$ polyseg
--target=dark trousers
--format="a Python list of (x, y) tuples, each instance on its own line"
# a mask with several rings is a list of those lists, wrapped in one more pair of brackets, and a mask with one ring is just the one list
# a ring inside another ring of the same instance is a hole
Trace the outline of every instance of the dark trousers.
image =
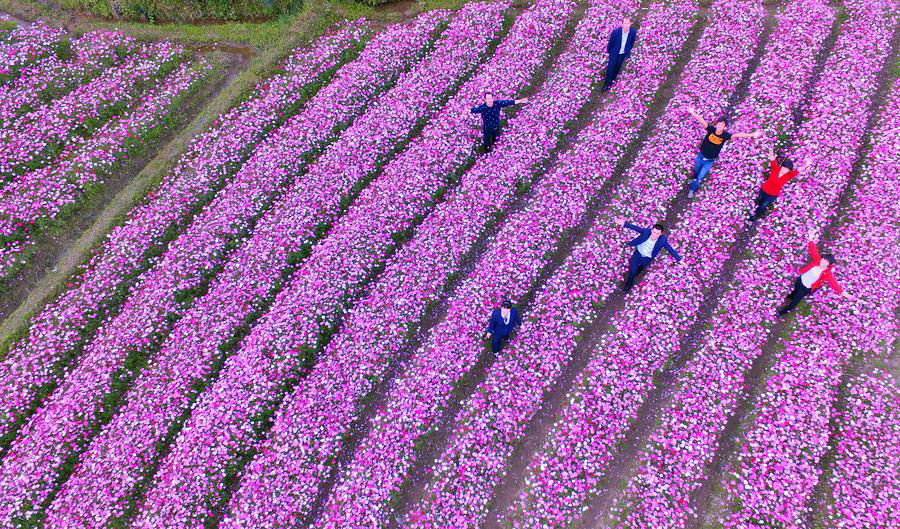
[(493, 146), (499, 133), (499, 129), (493, 129), (493, 130), (484, 128), (483, 131), (483, 141), (485, 153), (489, 153)]
[(761, 189), (758, 196), (756, 200), (757, 204), (757, 207), (751, 218), (753, 220), (757, 220), (762, 217), (765, 212), (769, 206), (775, 202), (777, 196), (770, 195)]
[(811, 293), (811, 289), (807, 288), (802, 282), (799, 276), (795, 281), (793, 290), (787, 297), (790, 301), (787, 306), (779, 311), (783, 314), (788, 313), (796, 307), (800, 302), (804, 298)]
[(630, 261), (628, 277), (627, 277), (625, 289), (628, 291), (632, 288), (635, 278), (651, 263), (653, 259), (642, 255), (636, 250), (635, 250), (631, 257)]
[(607, 89), (614, 83), (621, 69), (624, 62), (624, 55), (614, 53), (609, 55), (608, 66), (606, 72), (604, 89)]
[(510, 335), (501, 335), (497, 332), (492, 334), (492, 352), (496, 354), (499, 353), (503, 346), (508, 340)]

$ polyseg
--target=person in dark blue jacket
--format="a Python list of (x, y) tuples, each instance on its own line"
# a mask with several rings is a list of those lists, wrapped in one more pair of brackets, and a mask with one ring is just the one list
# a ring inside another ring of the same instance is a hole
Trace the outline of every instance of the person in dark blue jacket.
[(490, 319), (487, 334), (492, 338), (492, 351), (496, 354), (500, 352), (503, 344), (508, 338), (513, 329), (521, 324), (518, 309), (514, 308), (510, 301), (506, 300), (501, 304), (501, 308), (494, 309)]
[(636, 248), (631, 257), (628, 276), (626, 281), (625, 292), (630, 291), (637, 275), (641, 273), (657, 256), (663, 247), (680, 263), (682, 258), (668, 242), (666, 235), (664, 235), (665, 229), (662, 224), (656, 224), (650, 228), (643, 228), (627, 222), (622, 218), (615, 219), (615, 225), (626, 227), (640, 234), (627, 244)]
[(471, 112), (477, 114), (481, 114), (482, 120), (482, 128), (485, 153), (489, 153), (499, 133), (500, 125), (500, 109), (517, 104), (527, 103), (528, 99), (524, 98), (513, 100), (494, 100), (492, 92), (485, 93), (484, 103), (472, 108)]
[(630, 18), (626, 17), (622, 21), (622, 26), (613, 30), (610, 36), (607, 48), (609, 56), (608, 66), (606, 72), (605, 83), (602, 91), (608, 91), (618, 75), (621, 69), (625, 59), (629, 59), (636, 37), (636, 30), (632, 28)]

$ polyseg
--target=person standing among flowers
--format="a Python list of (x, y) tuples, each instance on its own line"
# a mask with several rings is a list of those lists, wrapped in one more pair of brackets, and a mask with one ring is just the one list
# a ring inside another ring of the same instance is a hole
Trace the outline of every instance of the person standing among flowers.
[(605, 92), (609, 90), (617, 77), (625, 60), (629, 58), (636, 38), (636, 30), (632, 27), (630, 17), (623, 17), (622, 26), (613, 30), (609, 39), (607, 49), (609, 56), (604, 85), (602, 91)]
[(507, 341), (513, 329), (521, 324), (518, 309), (512, 306), (512, 303), (508, 300), (502, 301), (501, 308), (493, 310), (489, 323), (487, 334), (492, 340), (492, 350), (494, 354), (499, 353), (505, 341)]
[[(799, 174), (799, 170), (794, 170), (793, 163), (790, 159), (785, 159), (781, 166), (778, 165), (774, 149), (769, 152), (770, 166), (770, 173), (767, 179), (763, 184), (756, 199), (757, 207), (754, 213), (751, 215), (750, 220), (755, 222), (760, 219), (769, 207), (777, 198), (781, 193), (783, 186)], [(805, 164), (801, 168), (804, 172), (807, 168)]]
[(614, 224), (636, 231), (639, 235), (629, 242), (628, 246), (636, 247), (630, 259), (628, 274), (624, 291), (629, 292), (633, 286), (634, 280), (657, 256), (663, 247), (680, 263), (682, 258), (670, 245), (664, 233), (665, 229), (663, 225), (658, 223), (649, 228), (642, 228), (626, 221), (622, 217), (615, 219)]
[(805, 297), (814, 292), (827, 282), (836, 293), (847, 299), (852, 298), (834, 279), (832, 270), (835, 264), (835, 259), (833, 255), (828, 253), (820, 255), (813, 239), (815, 233), (811, 231), (808, 235), (808, 250), (812, 260), (800, 270), (800, 276), (795, 280), (793, 289), (786, 297), (789, 301), (785, 306), (778, 310), (778, 314), (782, 316), (793, 310)]
[(481, 114), (482, 120), (482, 130), (485, 153), (489, 153), (499, 134), (500, 124), (500, 110), (505, 107), (511, 106), (517, 104), (523, 104), (528, 102), (528, 98), (524, 98), (513, 100), (494, 100), (492, 92), (487, 92), (485, 95), (484, 103), (472, 108), (471, 112), (477, 114)]
[(706, 130), (706, 135), (700, 145), (699, 152), (696, 157), (693, 172), (693, 181), (690, 185), (688, 198), (692, 198), (718, 158), (721, 150), (725, 144), (733, 138), (759, 138), (763, 133), (759, 130), (752, 133), (732, 133), (725, 131), (728, 124), (727, 119), (723, 117), (718, 119), (714, 126), (709, 124), (690, 107), (687, 112)]

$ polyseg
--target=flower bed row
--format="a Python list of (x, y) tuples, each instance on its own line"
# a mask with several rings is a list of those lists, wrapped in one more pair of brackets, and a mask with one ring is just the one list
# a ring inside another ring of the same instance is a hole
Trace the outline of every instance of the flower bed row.
[[(461, 514), (481, 516), (518, 437), (570, 355), (581, 326), (592, 320), (609, 290), (622, 269), (617, 265), (614, 270), (607, 256), (617, 253), (615, 248), (597, 254), (604, 244), (619, 247), (619, 242), (598, 243), (594, 237), (599, 230), (592, 229), (585, 244), (579, 245), (542, 293), (538, 294), (533, 314), (528, 316), (509, 353), (501, 356), (489, 372), (485, 381), (466, 404), (443, 453), (435, 466), (435, 476), (413, 516), (417, 518), (409, 526), (443, 526)], [(759, 3), (715, 5), (696, 52), (687, 66), (674, 101), (683, 102), (693, 96), (712, 105), (724, 104), (728, 92), (741, 78), (742, 69), (722, 66), (746, 65), (753, 53), (753, 43), (759, 32), (763, 15)], [(668, 110), (657, 127), (662, 133), (655, 135), (639, 154), (634, 166), (628, 172), (611, 209), (618, 210), (625, 204), (652, 210), (671, 200), (682, 182), (671, 183), (671, 160), (688, 159), (698, 134), (689, 124), (673, 122), (684, 117)], [(557, 510), (541, 506), (527, 510), (544, 523), (565, 523)], [(511, 259), (517, 260), (530, 254), (515, 243)], [(661, 19), (661, 27), (668, 30), (672, 20), (678, 20), (677, 12)], [(501, 281), (481, 281), (481, 286), (492, 289), (505, 284)], [(533, 233), (543, 222), (532, 222), (519, 230)], [(694, 7), (687, 3), (677, 7), (689, 14)], [(490, 278), (495, 274), (485, 266), (481, 277)], [(653, 175), (664, 175), (661, 182), (653, 182)], [(469, 301), (471, 306), (482, 299), (480, 295)], [(524, 293), (515, 286), (513, 297)], [(722, 39), (732, 43), (722, 47)]]
[(126, 399), (126, 405), (96, 439), (48, 511), (47, 527), (68, 527), (86, 519), (107, 520), (122, 516), (137, 483), (152, 465), (159, 440), (167, 432), (195, 398), (198, 387), (220, 365), (238, 327), (265, 307), (265, 301), (276, 293), (298, 253), (314, 238), (316, 225), (332, 220), (339, 214), (341, 198), (375, 170), (391, 151), (413, 131), (418, 121), (437, 108), (447, 91), (451, 91), (478, 63), (502, 28), (496, 23), (504, 8), (499, 4), (472, 3), (454, 18), (427, 59), (400, 77), (396, 85), (374, 103), (323, 155), (258, 224), (251, 238), (235, 252), (209, 289), (173, 328), (170, 338), (162, 345), (154, 363), (135, 382)]
[(477, 132), (465, 126), (470, 116), (468, 109), (489, 87), (501, 93), (520, 91), (539, 67), (573, 12), (557, 0), (547, 0), (544, 8), (528, 11), (519, 18), (491, 61), (485, 64), (453, 97), (403, 153), (388, 164), (381, 175), (363, 191), (350, 210), (331, 231), (330, 235), (315, 247), (238, 350), (227, 361), (218, 379), (203, 394), (175, 443), (171, 454), (162, 462), (136, 522), (138, 527), (150, 527), (170, 520), (197, 519), (216, 505), (229, 478), (242, 468), (244, 456), (268, 427), (268, 419), (294, 380), (314, 362), (314, 356), (345, 304), (364, 284), (368, 276), (394, 244), (392, 234), (415, 223), (415, 217), (429, 212), (431, 195), (448, 185), (447, 177), (468, 161)]
[(138, 153), (163, 132), (174, 119), (172, 111), (189, 97), (213, 70), (207, 62), (185, 62), (173, 72), (161, 80), (159, 86), (142, 95), (137, 107), (123, 116), (104, 125), (88, 140), (74, 144), (64, 152), (57, 164), (26, 173), (0, 190), (0, 232), (7, 232), (16, 238), (14, 248), (0, 258), (0, 281), (14, 275), (27, 261), (35, 243), (34, 236), (35, 227), (45, 229), (58, 219), (75, 210), (85, 195), (95, 192), (105, 178), (123, 162)]
[[(275, 195), (297, 175), (314, 149), (333, 138), (336, 129), (344, 127), (408, 66), (415, 62), (446, 17), (445, 13), (423, 15), (408, 25), (395, 27), (375, 38), (357, 60), (345, 66), (335, 79), (312, 99), (303, 112), (268, 137), (233, 179), (173, 243), (154, 267), (141, 280), (116, 316), (104, 322), (74, 368), (30, 419), (0, 465), (0, 520), (26, 510), (30, 504), (40, 505), (53, 488), (60, 466), (69, 456), (79, 451), (116, 407), (116, 402), (192, 299), (200, 293), (228, 255), (230, 249), (273, 202)], [(31, 470), (27, 475), (17, 471), (24, 465)]]
[(40, 58), (59, 50), (63, 44), (64, 30), (59, 28), (52, 28), (43, 23), (39, 22), (28, 26), (18, 26), (10, 31), (6, 39), (0, 43), (0, 84), (4, 84), (17, 77), (23, 68)]
[[(433, 330), (389, 391), (385, 407), (376, 413), (371, 431), (363, 441), (326, 507), (326, 522), (331, 528), (367, 516), (374, 508), (390, 512), (397, 497), (406, 485), (424, 444), (454, 392), (454, 386), (477, 361), (486, 319), (491, 307), (511, 290), (513, 297), (527, 290), (547, 261), (547, 256), (564, 232), (580, 220), (588, 201), (604, 183), (628, 143), (635, 137), (653, 96), (689, 33), (692, 6), (683, 4), (672, 7), (656, 5), (642, 25), (641, 41), (610, 102), (591, 118), (593, 125), (580, 134), (575, 147), (561, 156), (558, 165), (534, 190), (534, 198), (522, 211), (505, 220), (496, 239), (448, 303), (448, 315)], [(598, 32), (605, 33), (622, 17), (620, 11), (610, 15)], [(467, 523), (477, 523), (478, 515), (462, 510), (458, 515)], [(635, 8), (634, 3), (621, 3), (616, 8), (628, 13)], [(451, 231), (447, 237), (456, 239)]]
[(182, 49), (168, 42), (145, 44), (132, 51), (124, 61), (88, 83), (80, 86), (62, 98), (40, 107), (16, 120), (12, 126), (0, 132), (0, 142), (5, 146), (0, 152), (0, 178), (9, 181), (23, 174), (40, 168), (57, 159), (62, 149), (81, 136), (86, 136), (108, 119), (122, 112), (141, 96), (145, 88), (176, 67), (184, 58), (185, 54)]
[[(686, 252), (686, 267), (659, 267), (650, 271), (635, 295), (627, 298), (625, 310), (610, 322), (618, 334), (603, 341), (596, 351), (604, 351), (591, 361), (583, 385), (573, 396), (580, 412), (588, 414), (570, 428), (568, 440), (554, 439), (554, 450), (566, 455), (585, 437), (597, 439), (579, 464), (591, 468), (602, 469), (651, 390), (655, 376), (679, 347), (677, 338), (686, 335), (695, 322), (704, 294), (721, 272), (737, 236), (746, 228), (745, 220), (759, 185), (765, 149), (756, 142), (735, 142), (717, 166), (719, 175), (728, 175), (724, 181), (712, 180), (694, 205), (686, 210), (676, 228), (679, 251)], [(712, 381), (700, 383), (689, 376), (678, 387), (672, 403), (662, 411), (660, 428), (653, 433), (648, 448), (638, 454), (637, 473), (628, 483), (624, 494), (616, 498), (612, 511), (623, 527), (684, 527), (693, 511), (689, 496), (702, 482), (701, 465), (682, 454), (680, 447), (712, 455), (694, 434), (698, 420), (721, 420), (721, 416), (697, 405), (696, 398), (715, 385)], [(814, 69), (816, 56), (831, 31), (834, 12), (821, 0), (796, 0), (786, 5), (751, 81), (748, 94), (734, 113), (740, 129), (763, 129), (767, 143), (780, 132), (792, 129), (792, 115), (803, 101), (804, 89)], [(548, 457), (560, 459), (556, 454), (535, 458), (532, 479), (548, 485), (556, 483), (570, 470), (558, 465), (547, 465), (552, 471), (537, 472), (537, 465)], [(662, 347), (642, 345), (651, 331), (654, 336), (672, 336), (676, 341)], [(708, 367), (716, 367), (722, 360), (722, 351), (714, 346)], [(793, 75), (772, 78), (771, 72), (790, 67)], [(603, 424), (601, 432), (585, 425)], [(793, 186), (786, 193), (805, 193)], [(808, 18), (815, 23), (797, 25)], [(617, 420), (602, 420), (612, 414)], [(801, 181), (812, 177), (801, 173)]]
[[(896, 107), (900, 98), (896, 83), (887, 104), (880, 109), (881, 123), (872, 137), (874, 145), (871, 171), (863, 176), (863, 184), (854, 187), (847, 213), (848, 224), (842, 224), (829, 250), (839, 257), (836, 277), (856, 299), (832, 310), (817, 299), (808, 314), (799, 314), (786, 338), (785, 350), (778, 355), (753, 412), (742, 430), (739, 452), (726, 471), (723, 522), (726, 527), (743, 527), (768, 523), (788, 527), (803, 527), (807, 504), (821, 473), (820, 460), (827, 448), (828, 426), (842, 373), (852, 354), (866, 354), (884, 348), (896, 338), (895, 316), (900, 297), (897, 289), (883, 287), (900, 279), (898, 258), (874, 236), (898, 214), (897, 161)], [(810, 192), (818, 198), (813, 202), (791, 195), (786, 201), (787, 214), (773, 218), (773, 230), (760, 242), (767, 247), (785, 247), (807, 230), (821, 231), (833, 215), (866, 132), (865, 124), (872, 109), (858, 103), (872, 99), (878, 85), (878, 72), (888, 64), (889, 45), (867, 45), (872, 37), (890, 38), (897, 20), (889, 1), (851, 2), (846, 6), (850, 15), (822, 78), (823, 89), (811, 102), (810, 115), (816, 116), (804, 125), (806, 140), (797, 155), (816, 159), (816, 178)], [(766, 284), (758, 287), (770, 300), (785, 292), (794, 274), (789, 272), (776, 280), (773, 288)], [(775, 308), (772, 301), (758, 311), (762, 321)]]
[(143, 204), (132, 210), (124, 224), (114, 229), (83, 271), (56, 300), (49, 304), (30, 323), (27, 336), (12, 345), (0, 365), (0, 393), (4, 407), (0, 417), (0, 436), (3, 446), (8, 446), (12, 434), (41, 398), (59, 382), (62, 370), (71, 358), (77, 354), (105, 316), (119, 307), (137, 276), (155, 262), (167, 242), (176, 236), (179, 224), (188, 220), (235, 173), (255, 144), (288, 114), (298, 93), (315, 88), (329, 72), (337, 68), (368, 33), (365, 26), (352, 24), (319, 41), (292, 70), (271, 79), (258, 88), (258, 94), (225, 114), (208, 130), (194, 140), (173, 170)]
[[(844, 413), (839, 416), (836, 444), (836, 457), (829, 482), (833, 500), (828, 506), (828, 526), (836, 528), (861, 529), (897, 527), (900, 523), (900, 476), (897, 471), (900, 466), (900, 394), (897, 390), (899, 380), (887, 372), (877, 374), (868, 374), (858, 377), (849, 384)], [(894, 149), (894, 169), (897, 162)], [(895, 135), (893, 144), (899, 144)]]
[(56, 54), (47, 55), (40, 61), (23, 69), (19, 77), (12, 82), (0, 86), (0, 97), (4, 103), (0, 107), (0, 127), (9, 127), (21, 115), (34, 110), (46, 102), (61, 97), (77, 86), (100, 75), (104, 70), (118, 62), (128, 54), (135, 44), (134, 39), (119, 32), (96, 31), (87, 33), (71, 42), (71, 53), (73, 57), (69, 60)]
[[(491, 155), (480, 158), (459, 184), (418, 229), (414, 237), (390, 261), (371, 290), (348, 315), (345, 324), (329, 344), (316, 365), (281, 406), (270, 435), (244, 477), (240, 488), (233, 501), (226, 527), (265, 526), (275, 521), (306, 517), (324, 481), (335, 471), (334, 459), (361, 410), (360, 404), (402, 349), (410, 334), (411, 323), (421, 318), (428, 303), (435, 300), (475, 239), (495, 215), (502, 211), (515, 194), (517, 180), (527, 181), (534, 176), (534, 164), (546, 160), (569, 121), (575, 118), (592, 93), (592, 88), (604, 65), (602, 60), (610, 26), (621, 20), (613, 10), (605, 6), (589, 9), (577, 28), (566, 52), (558, 59), (547, 81), (512, 120)], [(329, 513), (321, 524), (356, 525), (385, 523), (384, 502), (371, 502), (364, 513), (334, 518)], [(381, 481), (377, 491), (385, 500), (391, 491)]]

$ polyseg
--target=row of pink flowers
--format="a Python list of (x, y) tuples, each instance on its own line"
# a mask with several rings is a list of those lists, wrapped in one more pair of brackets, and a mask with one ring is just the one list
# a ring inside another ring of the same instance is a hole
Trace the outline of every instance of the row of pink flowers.
[(202, 61), (198, 63), (186, 62), (160, 81), (157, 87), (141, 95), (136, 108), (105, 124), (89, 139), (71, 144), (55, 164), (26, 173), (0, 189), (0, 233), (14, 233), (15, 243), (14, 250), (0, 257), (0, 278), (11, 276), (28, 261), (28, 253), (34, 246), (31, 229), (37, 222), (48, 223), (76, 208), (82, 196), (90, 189), (102, 183), (104, 177), (152, 137), (165, 129), (170, 121), (174, 107), (182, 103), (212, 70), (207, 63)]
[[(391, 259), (375, 285), (348, 315), (339, 333), (329, 344), (318, 363), (280, 407), (272, 433), (249, 468), (234, 499), (225, 527), (264, 526), (307, 516), (324, 480), (335, 472), (334, 459), (360, 413), (360, 399), (370, 392), (389, 364), (396, 360), (409, 336), (408, 329), (421, 318), (429, 302), (436, 301), (445, 283), (481, 231), (513, 199), (516, 182), (530, 180), (535, 165), (547, 158), (567, 124), (588, 100), (603, 65), (601, 59), (611, 19), (617, 19), (609, 8), (591, 8), (577, 28), (568, 49), (555, 64), (549, 77), (527, 104), (512, 120), (491, 155), (481, 158), (463, 177), (459, 188), (452, 191), (419, 228), (412, 240)], [(384, 480), (375, 479), (370, 490), (381, 496), (381, 503), (372, 498), (363, 510), (351, 515), (327, 513), (318, 525), (335, 523), (339, 526), (380, 525), (386, 522), (385, 501), (393, 490)], [(562, 3), (543, 1), (519, 17), (510, 35), (512, 47), (524, 32), (537, 31), (536, 20), (548, 25), (546, 34), (553, 35), (564, 24)], [(544, 18), (547, 13), (556, 13), (554, 18)]]
[(175, 67), (184, 58), (184, 50), (168, 42), (161, 42), (143, 45), (132, 51), (122, 63), (111, 68), (95, 79), (81, 86), (59, 99), (38, 108), (16, 120), (11, 126), (0, 131), (0, 141), (5, 147), (0, 153), (0, 177), (9, 180), (28, 171), (43, 167), (57, 158), (61, 149), (77, 140), (78, 136), (87, 133), (121, 109), (131, 105), (141, 94), (144, 87)]
[[(303, 262), (290, 283), (277, 296), (271, 308), (242, 343), (237, 353), (228, 359), (218, 380), (202, 395), (168, 457), (162, 463), (136, 523), (138, 527), (150, 527), (173, 520), (206, 516), (222, 489), (227, 470), (240, 461), (242, 453), (252, 449), (267, 412), (272, 413), (289, 385), (311, 363), (320, 338), (326, 336), (342, 310), (341, 305), (358, 293), (373, 270), (395, 243), (391, 235), (410, 226), (433, 207), (433, 196), (449, 184), (447, 177), (470, 160), (477, 131), (466, 125), (471, 116), (468, 110), (489, 88), (501, 93), (514, 93), (525, 87), (566, 22), (563, 15), (545, 12), (541, 16), (558, 21), (558, 30), (545, 36), (537, 19), (508, 35), (493, 59), (481, 68), (436, 115), (409, 147), (383, 169), (382, 175), (364, 189), (347, 214), (336, 223), (329, 236), (313, 248), (310, 257)], [(171, 502), (174, 494), (180, 501)]]
[[(893, 4), (887, 1), (864, 2), (857, 0), (846, 3), (849, 15), (821, 81), (823, 89), (815, 94), (809, 110), (810, 120), (800, 128), (805, 140), (796, 157), (816, 160), (816, 177), (807, 191), (815, 200), (792, 194), (785, 202), (785, 214), (772, 219), (773, 229), (754, 245), (754, 252), (797, 245), (798, 234), (811, 230), (818, 234), (833, 216), (867, 132), (872, 134), (874, 174), (853, 185), (846, 224), (842, 224), (826, 249), (840, 257), (835, 274), (855, 299), (832, 308), (816, 299), (809, 314), (799, 314), (792, 324), (784, 351), (778, 353), (762, 393), (754, 401), (754, 412), (744, 426), (737, 455), (727, 470), (722, 520), (726, 527), (747, 527), (766, 524), (788, 527), (804, 527), (809, 499), (822, 474), (821, 457), (827, 449), (829, 423), (842, 374), (852, 356), (881, 351), (896, 338), (896, 315), (900, 294), (894, 287), (900, 268), (896, 255), (875, 236), (897, 216), (897, 162), (898, 92), (895, 85), (886, 105), (877, 110), (858, 102), (871, 100), (877, 90), (879, 70), (890, 67), (888, 42), (898, 20)], [(872, 130), (865, 129), (870, 112), (879, 112), (882, 121)], [(789, 271), (773, 287), (783, 294), (793, 277)], [(872, 38), (888, 39), (877, 45)], [(764, 312), (771, 311), (774, 303), (770, 303)]]
[[(680, 247), (686, 252), (690, 274), (678, 267), (661, 267), (649, 273), (638, 295), (625, 305), (631, 320), (614, 322), (626, 344), (632, 334), (644, 332), (642, 323), (653, 320), (655, 334), (682, 336), (692, 327), (699, 302), (720, 274), (737, 236), (748, 228), (746, 220), (763, 175), (768, 173), (765, 151), (779, 131), (792, 131), (792, 115), (803, 101), (805, 89), (815, 66), (817, 54), (832, 30), (833, 12), (823, 0), (795, 0), (785, 7), (753, 77), (746, 99), (736, 108), (737, 128), (765, 130), (763, 146), (756, 142), (735, 142), (718, 166), (718, 174), (728, 178), (712, 181), (696, 203), (682, 215), (680, 226), (676, 227)], [(659, 424), (638, 456), (637, 473), (627, 483), (624, 494), (617, 498), (611, 511), (624, 527), (684, 527), (694, 512), (690, 497), (704, 481), (704, 470), (714, 453), (716, 435), (698, 436), (699, 431), (719, 432), (729, 414), (722, 408), (734, 405), (741, 392), (734, 380), (749, 364), (729, 366), (729, 362), (746, 361), (751, 348), (735, 344), (723, 346), (722, 341), (739, 340), (741, 325), (736, 324), (748, 285), (743, 282), (727, 295), (738, 294), (740, 301), (733, 309), (718, 312), (700, 341), (702, 345), (685, 369), (670, 402), (661, 410)], [(636, 401), (626, 416), (629, 422), (653, 385), (652, 378), (678, 348), (656, 351), (649, 363), (628, 368), (628, 383), (615, 385), (615, 377), (603, 376), (609, 386), (602, 392), (590, 383), (584, 393), (606, 393), (593, 409), (597, 418), (606, 406), (618, 407), (617, 402)], [(616, 345), (596, 359), (596, 370), (613, 355), (631, 354)], [(790, 184), (785, 193), (807, 195), (801, 183), (816, 176), (803, 173), (799, 183)], [(790, 68), (791, 76), (775, 76), (771, 73)], [(658, 293), (675, 290), (678, 300)], [(642, 358), (650, 357), (645, 350), (631, 348)], [(638, 379), (643, 385), (635, 392)], [(797, 160), (798, 166), (810, 160)]]
[(501, 28), (496, 22), (504, 7), (495, 4), (473, 4), (462, 11), (442, 34), (432, 53), (412, 70), (402, 75), (393, 88), (374, 102), (363, 116), (357, 119), (259, 223), (250, 239), (235, 252), (206, 294), (196, 302), (174, 328), (153, 363), (136, 381), (126, 398), (127, 404), (89, 447), (73, 477), (69, 479), (48, 511), (48, 527), (66, 527), (88, 520), (108, 520), (121, 515), (137, 481), (152, 469), (155, 444), (187, 409), (196, 394), (196, 385), (210, 375), (227, 351), (224, 345), (235, 331), (280, 283), (282, 275), (289, 266), (289, 257), (302, 249), (314, 236), (314, 227), (339, 215), (341, 198), (358, 182), (374, 172), (382, 160), (413, 131), (420, 119), (438, 106), (443, 96), (473, 69)]
[[(228, 244), (240, 236), (268, 206), (279, 188), (288, 184), (302, 167), (311, 152), (335, 135), (334, 130), (345, 126), (408, 66), (417, 60), (445, 17), (441, 13), (419, 17), (410, 27), (394, 28), (374, 39), (358, 59), (344, 67), (329, 85), (319, 92), (300, 114), (267, 138), (233, 179), (171, 245), (162, 258), (140, 281), (115, 317), (103, 323), (94, 339), (87, 346), (77, 365), (30, 419), (6, 455), (0, 468), (0, 520), (17, 515), (31, 504), (40, 505), (53, 488), (53, 478), (63, 460), (76, 452), (92, 437), (102, 402), (110, 394), (120, 377), (129, 375), (127, 364), (143, 357), (152, 357), (156, 345), (186, 305), (178, 294), (192, 288), (202, 288), (204, 280), (227, 255)], [(31, 470), (26, 474), (16, 471), (24, 466)]]
[(4, 40), (0, 42), (0, 80), (8, 80), (17, 76), (24, 67), (41, 58), (55, 52), (61, 44), (65, 35), (65, 30), (58, 28), (52, 28), (40, 22), (30, 25), (20, 25), (10, 31)]
[(135, 45), (134, 39), (117, 32), (93, 31), (71, 41), (72, 60), (66, 60), (55, 54), (50, 54), (24, 69), (16, 79), (0, 87), (0, 97), (4, 101), (0, 108), (0, 126), (9, 127), (17, 117), (42, 105), (44, 101), (60, 97), (84, 82), (92, 79), (117, 62)]
[[(843, 413), (838, 417), (838, 429), (832, 475), (829, 479), (833, 501), (828, 507), (828, 526), (836, 528), (861, 529), (900, 527), (900, 476), (897, 471), (900, 466), (900, 394), (897, 390), (898, 379), (886, 372), (863, 375), (851, 381), (848, 387)], [(894, 137), (894, 170), (896, 171), (898, 140)]]
[(145, 202), (132, 211), (124, 224), (114, 229), (82, 273), (59, 298), (52, 302), (31, 321), (28, 335), (13, 346), (0, 365), (0, 392), (4, 413), (0, 415), (0, 433), (7, 436), (14, 432), (17, 423), (26, 417), (40, 392), (54, 388), (61, 378), (59, 372), (92, 334), (92, 329), (107, 312), (118, 306), (136, 274), (156, 260), (147, 255), (153, 248), (158, 248), (184, 219), (237, 170), (250, 150), (291, 107), (295, 94), (315, 85), (317, 81), (340, 64), (344, 55), (369, 33), (364, 25), (352, 24), (320, 40), (314, 48), (306, 52), (306, 61), (297, 61), (292, 69), (271, 79), (259, 87), (256, 95), (225, 114), (208, 130), (194, 140), (175, 168)]
[[(605, 296), (614, 288), (624, 266), (609, 257), (621, 253), (621, 232), (611, 234), (595, 226), (537, 297), (535, 307), (507, 354), (501, 355), (471, 399), (464, 406), (445, 451), (436, 464), (435, 476), (419, 506), (412, 512), (411, 526), (437, 526), (456, 523), (468, 515), (476, 526), (522, 430), (539, 407), (543, 395), (557, 377), (575, 345), (581, 326), (595, 317)], [(727, 93), (741, 78), (742, 67), (752, 57), (752, 43), (760, 27), (762, 15), (759, 6), (741, 4), (737, 6), (715, 6), (694, 56), (687, 66), (673, 100), (679, 105), (695, 97), (707, 105), (724, 105)], [(655, 211), (673, 197), (683, 185), (681, 180), (672, 181), (672, 161), (689, 159), (699, 135), (696, 125), (684, 122), (684, 113), (668, 110), (657, 126), (658, 133), (645, 145), (613, 201), (611, 209), (620, 211), (624, 205)], [(675, 21), (682, 40), (671, 43), (670, 62), (690, 28), (694, 5), (679, 2), (649, 17), (641, 27), (644, 36), (658, 23), (662, 42), (671, 42), (670, 32)], [(529, 284), (517, 284), (519, 279), (495, 279), (499, 274), (489, 271), (490, 260), (485, 260), (475, 282), (481, 289), (522, 296)], [(547, 258), (531, 252), (528, 236), (497, 239), (512, 250), (511, 261), (537, 262)], [(613, 102), (606, 115), (595, 117), (598, 137), (607, 140), (615, 129), (615, 116), (630, 113)], [(632, 82), (650, 92), (665, 79), (665, 69), (656, 61)], [(615, 165), (614, 153), (601, 153), (604, 159), (587, 159), (587, 164), (570, 172), (590, 174), (600, 166), (600, 175), (610, 173)], [(549, 234), (575, 226), (583, 215), (583, 207), (563, 202), (562, 208), (572, 216)], [(518, 228), (534, 239), (534, 232), (544, 232), (550, 224), (536, 216)], [(552, 505), (541, 505), (528, 511), (562, 523)], [(468, 304), (487, 301), (482, 294), (475, 294)], [(471, 331), (476, 331), (477, 320), (466, 319)], [(639, 88), (630, 84), (621, 88), (625, 94)], [(569, 182), (577, 183), (581, 180), (569, 176)]]

